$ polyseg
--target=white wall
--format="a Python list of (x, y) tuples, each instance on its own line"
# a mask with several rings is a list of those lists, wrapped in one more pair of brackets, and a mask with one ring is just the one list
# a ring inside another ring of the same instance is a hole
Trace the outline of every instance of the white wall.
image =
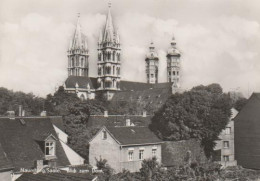
[(67, 157), (68, 158), (71, 165), (80, 165), (84, 164), (84, 158), (83, 158), (73, 150), (66, 144), (61, 140), (59, 140), (64, 150)]
[(63, 141), (64, 143), (68, 143), (67, 142), (68, 135), (60, 129), (54, 125), (53, 126), (54, 128), (56, 133), (57, 133), (59, 139)]

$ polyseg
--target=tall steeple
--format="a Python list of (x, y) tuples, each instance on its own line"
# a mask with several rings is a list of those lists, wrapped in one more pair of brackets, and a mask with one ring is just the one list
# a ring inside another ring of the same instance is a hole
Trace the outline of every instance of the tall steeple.
[(109, 3), (108, 8), (108, 12), (105, 25), (103, 29), (100, 33), (98, 44), (98, 63), (97, 61), (98, 67), (98, 90), (103, 91), (106, 93), (107, 99), (111, 99), (115, 91), (120, 90), (119, 83), (120, 85), (120, 69), (121, 63), (120, 56), (121, 52), (120, 45), (120, 40), (118, 32), (116, 31), (115, 30), (113, 23), (111, 12), (111, 3)]
[(167, 81), (173, 83), (172, 87), (174, 88), (172, 89), (179, 89), (181, 86), (180, 82), (181, 76), (181, 63), (180, 61), (181, 55), (180, 51), (176, 48), (176, 42), (174, 36), (171, 41), (171, 46), (168, 50), (167, 55)]
[(80, 14), (78, 14), (78, 18), (75, 31), (72, 38), (68, 51), (68, 76), (88, 76), (89, 68), (89, 64), (88, 60), (89, 54), (88, 56), (87, 38), (81, 31), (80, 18)]
[(146, 56), (145, 63), (146, 61), (146, 69), (147, 79), (147, 83), (149, 83), (153, 84), (158, 83), (158, 72), (159, 62), (159, 58), (157, 52), (156, 53), (155, 48), (152, 41), (149, 48), (149, 51)]

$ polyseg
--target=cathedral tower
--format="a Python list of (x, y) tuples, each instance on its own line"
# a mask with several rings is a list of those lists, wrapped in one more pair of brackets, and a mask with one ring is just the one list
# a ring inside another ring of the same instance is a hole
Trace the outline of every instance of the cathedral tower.
[(115, 91), (120, 90), (119, 83), (120, 85), (120, 67), (121, 63), (120, 56), (121, 51), (120, 46), (120, 42), (119, 35), (117, 31), (115, 31), (112, 20), (111, 11), (110, 13), (111, 5), (110, 3), (109, 5), (108, 13), (107, 15), (105, 27), (103, 29), (100, 33), (98, 44), (98, 90), (104, 91), (106, 94), (107, 99), (111, 99)]
[(173, 88), (178, 89), (179, 89), (181, 85), (180, 86), (181, 70), (181, 64), (180, 59), (181, 55), (180, 51), (176, 48), (176, 42), (174, 37), (173, 37), (171, 42), (171, 46), (168, 50), (167, 55), (167, 81), (173, 83)]
[(80, 17), (79, 15), (78, 18), (76, 28), (72, 39), (68, 50), (68, 76), (82, 76), (87, 77), (89, 72), (89, 64), (88, 60), (89, 54), (88, 56), (87, 40), (86, 36), (81, 32)]
[(158, 55), (155, 51), (155, 48), (152, 41), (151, 44), (149, 48), (149, 52), (147, 53), (145, 61), (146, 63), (146, 69), (147, 79), (147, 83), (149, 83), (153, 84), (158, 83), (158, 72), (159, 60)]

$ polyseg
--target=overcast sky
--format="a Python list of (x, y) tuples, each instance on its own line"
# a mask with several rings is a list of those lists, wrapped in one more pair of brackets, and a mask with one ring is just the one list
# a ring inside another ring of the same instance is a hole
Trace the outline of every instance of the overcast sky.
[[(172, 36), (176, 38), (177, 46), (182, 53), (182, 87), (188, 89), (196, 85), (202, 84), (219, 83), (225, 91), (236, 90), (243, 92), (245, 96), (253, 92), (260, 92), (260, 8), (260, 1), (256, 0), (247, 1), (243, 0), (132, 0), (112, 0), (112, 14), (115, 26), (119, 31), (122, 47), (122, 80), (145, 81), (145, 55), (152, 39), (160, 57), (159, 72), (159, 82), (166, 82), (166, 52), (169, 47)], [(109, 0), (37, 0), (0, 0), (0, 86), (17, 91), (32, 92), (38, 96), (44, 96), (49, 93), (53, 93), (56, 85), (62, 85), (67, 76), (67, 49), (77, 21), (77, 13), (81, 13), (81, 22), (83, 33), (87, 35), (90, 54), (90, 76), (97, 76), (97, 43), (100, 30), (104, 24)]]

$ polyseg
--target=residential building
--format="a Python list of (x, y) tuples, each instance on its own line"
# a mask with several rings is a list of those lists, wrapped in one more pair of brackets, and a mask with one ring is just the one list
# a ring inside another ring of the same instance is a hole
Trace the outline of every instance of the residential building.
[(237, 162), (235, 158), (235, 154), (234, 135), (238, 133), (234, 131), (234, 118), (238, 113), (238, 111), (234, 108), (232, 108), (231, 111), (231, 116), (227, 125), (226, 124), (226, 128), (220, 133), (218, 142), (217, 140), (216, 143), (216, 145), (214, 149), (217, 156), (216, 155), (215, 160), (225, 167), (228, 166), (236, 166), (237, 164)]
[(26, 173), (17, 179), (17, 181), (98, 181), (98, 177), (90, 174), (71, 173), (42, 173), (34, 174), (30, 173)]
[(99, 131), (89, 142), (89, 162), (92, 166), (96, 166), (96, 160), (103, 159), (107, 159), (108, 163), (116, 172), (120, 172), (124, 169), (128, 170), (131, 172), (137, 172), (141, 168), (141, 164), (144, 159), (148, 159), (156, 156), (158, 162), (161, 163), (161, 146), (162, 142), (154, 133), (150, 131), (148, 127), (127, 126), (119, 127), (107, 127), (103, 126)]
[(237, 115), (234, 119), (235, 137), (235, 159), (237, 160), (237, 164), (245, 168), (260, 169), (260, 156), (259, 152), (260, 148), (260, 99), (260, 93), (253, 93), (250, 97), (245, 105)]
[[(84, 159), (81, 157), (74, 151), (65, 143), (66, 139), (64, 136), (60, 139), (57, 133), (61, 133), (62, 129), (57, 118), (39, 117), (2, 117), (0, 120), (0, 144), (2, 148), (4, 155), (12, 164), (13, 169), (12, 176), (12, 180), (14, 180), (20, 176), (24, 171), (33, 170), (37, 172), (41, 171), (45, 167), (55, 168), (59, 168), (63, 169), (71, 165), (79, 165), (84, 163)], [(55, 125), (51, 122), (55, 122)]]
[(117, 31), (113, 21), (111, 10), (111, 2), (109, 6), (105, 24), (100, 33), (99, 39), (97, 42), (98, 47), (97, 60), (97, 76), (91, 77), (89, 75), (89, 56), (89, 48), (87, 44), (87, 37), (82, 32), (80, 24), (80, 18), (78, 17), (76, 28), (72, 38), (72, 40), (68, 50), (68, 77), (63, 85), (66, 92), (77, 94), (77, 96), (83, 100), (88, 99), (94, 99), (99, 96), (104, 96), (107, 100), (111, 100), (116, 94), (122, 91), (133, 91), (137, 85), (140, 86), (139, 91), (146, 91), (158, 87), (163, 87), (166, 89), (171, 88), (173, 93), (181, 91), (180, 86), (181, 70), (180, 59), (181, 53), (176, 47), (176, 43), (175, 39), (172, 40), (171, 45), (172, 46), (167, 53), (167, 81), (163, 82), (159, 82), (158, 71), (159, 73), (159, 59), (152, 42), (145, 59), (146, 63), (146, 67), (143, 68), (146, 73), (147, 83), (141, 82), (133, 82), (121, 80), (121, 65), (123, 60), (121, 58), (121, 48), (119, 31)]
[(7, 181), (11, 181), (12, 179), (11, 175), (13, 171), (14, 167), (12, 163), (9, 158), (8, 158), (6, 153), (3, 149), (1, 143), (0, 144), (0, 180)]

